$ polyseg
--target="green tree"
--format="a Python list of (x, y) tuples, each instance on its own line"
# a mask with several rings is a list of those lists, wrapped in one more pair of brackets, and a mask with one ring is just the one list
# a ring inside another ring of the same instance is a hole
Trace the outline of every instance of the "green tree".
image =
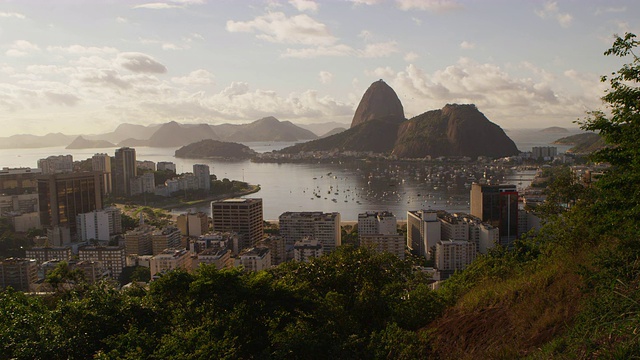
[(609, 163), (611, 166), (596, 184), (601, 193), (593, 211), (605, 217), (601, 223), (604, 231), (621, 232), (616, 230), (632, 231), (636, 235), (640, 234), (640, 207), (637, 202), (640, 197), (640, 119), (640, 60), (634, 52), (639, 43), (634, 34), (626, 33), (623, 37), (617, 36), (612, 47), (604, 54), (632, 60), (619, 70), (601, 78), (603, 82), (609, 82), (610, 88), (602, 98), (608, 108), (609, 115), (603, 111), (590, 112), (590, 117), (580, 124), (583, 130), (598, 132), (604, 139), (607, 146), (593, 154), (593, 160)]

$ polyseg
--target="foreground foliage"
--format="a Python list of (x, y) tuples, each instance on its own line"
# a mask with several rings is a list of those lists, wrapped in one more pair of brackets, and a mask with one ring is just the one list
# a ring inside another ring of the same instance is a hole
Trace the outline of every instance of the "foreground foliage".
[(171, 272), (151, 284), (149, 291), (137, 287), (121, 292), (103, 284), (69, 292), (55, 299), (32, 297), (12, 291), (0, 293), (0, 334), (1, 358), (37, 359), (136, 358), (178, 359), (299, 358), (312, 359), (423, 358), (428, 355), (428, 336), (414, 331), (430, 323), (443, 309), (443, 299), (424, 285), (424, 279), (411, 271), (410, 265), (389, 254), (376, 254), (369, 250), (347, 247), (309, 263), (289, 263), (268, 272), (244, 273), (237, 270), (219, 271), (210, 266), (203, 266), (194, 274), (179, 271)]

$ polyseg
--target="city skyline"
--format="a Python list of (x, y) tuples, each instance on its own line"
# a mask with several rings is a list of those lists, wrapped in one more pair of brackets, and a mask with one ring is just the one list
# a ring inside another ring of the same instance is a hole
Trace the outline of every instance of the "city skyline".
[(640, 12), (640, 8), (631, 1), (541, 1), (531, 2), (428, 0), (364, 0), (321, 2), (308, 0), (239, 2), (194, 0), (95, 2), (77, 1), (52, 2), (39, 1), (0, 3), (0, 50), (5, 55), (0, 63), (0, 106), (3, 110), (3, 137), (24, 132), (40, 135), (52, 132), (72, 134), (110, 132), (123, 122), (145, 125), (176, 121), (184, 123), (246, 123), (268, 116), (301, 124), (337, 121), (348, 125), (362, 94), (371, 83), (382, 78), (397, 92), (408, 118), (453, 103), (475, 103), (488, 118), (505, 129), (555, 126), (574, 127), (573, 121), (586, 117), (586, 111), (603, 109), (600, 99), (606, 88), (599, 77), (617, 69), (624, 60), (607, 58), (602, 53), (612, 45), (614, 33), (637, 32), (633, 25)]

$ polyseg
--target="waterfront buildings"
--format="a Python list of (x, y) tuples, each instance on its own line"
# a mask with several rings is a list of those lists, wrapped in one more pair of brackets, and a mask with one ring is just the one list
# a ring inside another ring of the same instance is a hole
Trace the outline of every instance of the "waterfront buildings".
[(211, 202), (212, 228), (213, 232), (237, 232), (241, 237), (241, 241), (240, 245), (241, 249), (253, 247), (263, 238), (263, 214), (262, 199), (256, 198), (244, 198), (242, 199), (230, 199)]
[[(441, 240), (436, 245), (436, 256), (435, 267), (442, 273), (447, 274), (451, 274), (457, 270), (461, 270), (465, 268), (476, 258), (476, 246), (473, 242), (458, 240)], [(443, 278), (441, 274), (441, 279)]]
[(198, 189), (202, 189), (208, 192), (210, 191), (211, 184), (210, 175), (210, 170), (208, 165), (200, 164), (193, 164), (193, 173), (197, 180), (198, 185), (197, 186)]
[(176, 173), (176, 166), (173, 162), (161, 161), (157, 163), (157, 171), (166, 171), (168, 170), (173, 172)]
[(116, 149), (115, 154), (113, 170), (113, 191), (116, 196), (131, 196), (131, 191), (130, 186), (131, 180), (137, 177), (137, 170), (136, 153), (135, 149), (127, 147)]
[(92, 171), (98, 172), (102, 173), (103, 181), (103, 192), (106, 194), (111, 194), (113, 190), (112, 178), (111, 167), (111, 157), (107, 154), (103, 153), (99, 153), (92, 156)]
[(97, 210), (101, 210), (103, 205), (102, 180), (101, 174), (96, 172), (84, 172), (80, 173), (52, 174), (38, 178), (38, 186), (40, 221), (42, 226), (51, 228), (60, 227), (64, 227), (69, 229), (70, 235), (73, 239), (77, 232), (77, 215)]
[(280, 235), (285, 239), (286, 246), (291, 247), (297, 242), (306, 237), (310, 237), (322, 244), (324, 254), (327, 254), (335, 250), (341, 243), (340, 213), (335, 212), (331, 213), (313, 212), (285, 212), (279, 216)]
[(360, 236), (365, 235), (381, 234), (390, 235), (397, 235), (397, 220), (394, 214), (388, 211), (384, 211), (376, 212), (370, 211), (358, 214), (358, 232)]
[(438, 219), (437, 212), (432, 210), (407, 211), (407, 245), (413, 254), (431, 259), (434, 254), (436, 243), (441, 240), (441, 224)]
[(508, 246), (518, 237), (518, 193), (515, 185), (491, 185), (472, 183), (470, 204), (471, 208), (471, 215), (478, 217), (484, 222), (491, 224), (499, 229), (500, 237), (500, 244), (504, 246)]
[(44, 159), (39, 159), (37, 163), (37, 167), (41, 170), (42, 174), (49, 174), (68, 173), (73, 171), (73, 157), (70, 155), (59, 155), (57, 156), (50, 156)]

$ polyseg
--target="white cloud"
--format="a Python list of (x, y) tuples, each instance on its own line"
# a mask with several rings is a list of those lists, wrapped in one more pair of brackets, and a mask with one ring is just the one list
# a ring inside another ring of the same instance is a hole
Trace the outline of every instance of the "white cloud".
[[(522, 67), (529, 71), (533, 76), (521, 77), (514, 77), (495, 64), (479, 63), (467, 58), (461, 58), (457, 63), (431, 73), (427, 73), (415, 65), (410, 65), (393, 75), (394, 71), (388, 68), (379, 68), (372, 72), (376, 75), (392, 75), (392, 79), (388, 81), (399, 95), (408, 116), (414, 116), (429, 110), (439, 108), (448, 103), (474, 103), (491, 120), (507, 127), (537, 127), (541, 121), (559, 120), (564, 121), (573, 120), (584, 115), (585, 110), (597, 103), (602, 89), (592, 90), (598, 82), (598, 77), (594, 75), (583, 75), (580, 82), (574, 81), (576, 89), (568, 89), (561, 80), (531, 64), (523, 63)], [(572, 72), (566, 72), (565, 77), (577, 76)], [(535, 126), (525, 121), (536, 121)]]
[(60, 93), (52, 91), (45, 91), (44, 93), (45, 97), (49, 100), (49, 102), (55, 105), (62, 105), (71, 107), (76, 105), (81, 100), (76, 95), (68, 93)]
[(121, 23), (127, 23), (130, 21), (126, 18), (122, 17), (117, 17), (116, 20), (116, 22)]
[(326, 71), (322, 71), (318, 74), (319, 80), (322, 84), (326, 84), (331, 83), (331, 82), (333, 79), (333, 74), (330, 72)]
[(400, 9), (407, 11), (408, 10), (423, 10), (435, 12), (441, 12), (460, 9), (463, 6), (454, 0), (396, 0), (397, 3)]
[(304, 11), (309, 11), (314, 12), (318, 10), (318, 5), (315, 1), (309, 0), (289, 0), (289, 3), (293, 6), (299, 11), (303, 12)]
[(121, 66), (133, 72), (138, 73), (167, 73), (167, 68), (162, 64), (157, 61), (150, 56), (142, 53), (130, 52), (125, 53), (120, 53), (116, 61)]
[(554, 18), (561, 26), (565, 28), (570, 26), (573, 19), (572, 15), (568, 13), (562, 13), (560, 12), (556, 1), (547, 1), (544, 5), (542, 9), (535, 10), (536, 15), (542, 18)]
[(349, 46), (342, 44), (337, 45), (329, 46), (323, 46), (311, 48), (296, 49), (292, 49), (288, 48), (285, 53), (281, 55), (282, 57), (301, 58), (311, 58), (329, 56), (333, 57), (342, 56), (347, 56), (351, 55), (355, 53), (353, 49)]
[(5, 52), (5, 55), (12, 57), (19, 57), (27, 55), (32, 52), (35, 52), (40, 50), (38, 46), (28, 41), (24, 40), (16, 40), (10, 47), (10, 49)]
[(46, 49), (51, 52), (61, 52), (69, 54), (78, 55), (93, 55), (114, 54), (118, 52), (117, 48), (107, 47), (98, 47), (78, 45), (77, 44), (64, 47), (62, 46), (50, 46)]
[(173, 4), (155, 2), (157, 3), (147, 3), (134, 6), (133, 5), (133, 9), (146, 9), (161, 10), (168, 9), (179, 8), (182, 6)]
[(404, 55), (404, 60), (407, 62), (412, 62), (418, 59), (419, 57), (419, 55), (417, 53), (413, 52), (409, 52)]
[(180, 46), (173, 43), (163, 43), (162, 45), (162, 49), (165, 50), (181, 50), (188, 49), (191, 47), (187, 46)]
[(462, 41), (464, 42), (461, 42), (460, 47), (462, 49), (473, 49), (477, 46), (474, 43), (466, 41)]
[(252, 33), (257, 32), (256, 38), (275, 43), (326, 46), (334, 43), (338, 40), (330, 34), (325, 24), (319, 22), (305, 14), (288, 17), (283, 12), (272, 12), (255, 18), (245, 22), (228, 20), (225, 28), (230, 32), (247, 32)]
[(3, 18), (12, 18), (23, 19), (27, 18), (23, 14), (14, 12), (0, 12), (0, 17)]
[(381, 79), (393, 79), (396, 75), (397, 72), (390, 67), (386, 66), (388, 67), (379, 67), (373, 70), (374, 71), (368, 71), (370, 70), (365, 71), (365, 75), (369, 77)]
[(377, 4), (381, 2), (381, 0), (351, 0), (354, 4), (359, 5), (373, 5)]
[(397, 43), (391, 40), (390, 42), (367, 44), (364, 49), (359, 52), (359, 57), (370, 58), (387, 57), (394, 53), (398, 52)]
[(203, 69), (199, 69), (191, 72), (185, 77), (173, 77), (171, 80), (175, 83), (182, 85), (207, 85), (213, 83), (213, 75), (208, 71)]

